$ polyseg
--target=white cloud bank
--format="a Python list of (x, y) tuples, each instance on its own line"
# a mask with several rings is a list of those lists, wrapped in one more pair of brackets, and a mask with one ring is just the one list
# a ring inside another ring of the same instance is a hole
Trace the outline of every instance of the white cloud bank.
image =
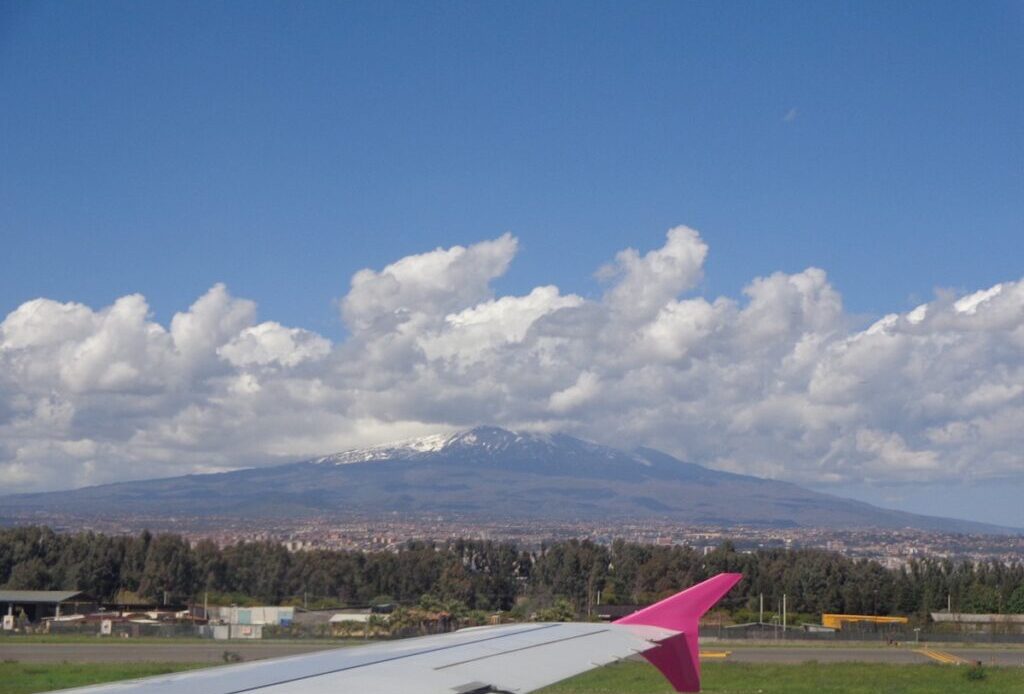
[(129, 295), (100, 310), (38, 298), (13, 310), (0, 325), (0, 491), (26, 491), (295, 460), (351, 447), (483, 423), (564, 431), (614, 445), (647, 444), (710, 466), (808, 483), (929, 481), (1024, 476), (1024, 280), (1000, 284), (966, 296), (943, 295), (905, 314), (889, 314), (865, 330), (851, 330), (839, 296), (821, 269), (756, 278), (744, 289), (744, 299), (685, 297), (700, 281), (708, 248), (696, 231), (680, 226), (669, 231), (664, 247), (644, 253), (626, 249), (598, 274), (609, 283), (602, 299), (592, 302), (545, 285), (523, 296), (494, 297), (490, 282), (505, 273), (518, 249), (513, 236), (406, 257), (378, 271), (360, 270), (339, 305), (350, 334), (340, 345), (309, 331), (256, 320), (256, 306), (216, 285), (166, 328), (152, 321), (144, 297)]

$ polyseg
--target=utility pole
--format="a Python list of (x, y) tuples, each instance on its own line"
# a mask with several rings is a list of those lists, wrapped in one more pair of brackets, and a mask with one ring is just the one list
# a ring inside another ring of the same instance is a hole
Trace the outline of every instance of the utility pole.
[(594, 597), (594, 575), (592, 570), (588, 578), (587, 610), (588, 621), (592, 617)]
[(783, 594), (782, 599), (782, 623), (783, 635), (785, 638), (786, 632), (787, 617), (786, 598), (786, 594)]
[(759, 618), (758, 623), (763, 625), (763, 607), (764, 609), (763, 593), (759, 593)]
[(208, 591), (204, 591), (204, 619), (209, 619), (208, 612)]

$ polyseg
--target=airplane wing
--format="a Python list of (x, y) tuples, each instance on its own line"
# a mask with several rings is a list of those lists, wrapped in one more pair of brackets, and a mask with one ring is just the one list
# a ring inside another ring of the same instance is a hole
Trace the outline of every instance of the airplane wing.
[(271, 694), (446, 694), (525, 693), (623, 658), (641, 654), (662, 671), (680, 693), (700, 690), (697, 632), (698, 618), (719, 600), (741, 578), (741, 574), (720, 574), (614, 623), (528, 623), (466, 629), (451, 633), (345, 648), (69, 690), (78, 694)]

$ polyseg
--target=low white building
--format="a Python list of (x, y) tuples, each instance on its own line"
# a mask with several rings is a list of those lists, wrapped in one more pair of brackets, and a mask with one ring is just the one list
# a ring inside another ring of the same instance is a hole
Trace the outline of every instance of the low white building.
[(295, 607), (283, 607), (269, 606), (247, 607), (229, 606), (231, 607), (210, 607), (208, 613), (209, 621), (229, 625), (252, 626), (264, 626), (268, 625), (281, 626), (290, 626), (294, 620), (295, 614)]
[(368, 609), (360, 610), (341, 610), (337, 611), (330, 617), (329, 622), (332, 625), (344, 622), (355, 622), (363, 624), (368, 623), (373, 613)]

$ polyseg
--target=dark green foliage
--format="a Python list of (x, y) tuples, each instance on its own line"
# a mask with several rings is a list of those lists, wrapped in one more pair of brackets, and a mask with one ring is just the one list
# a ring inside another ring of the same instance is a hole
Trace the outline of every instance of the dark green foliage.
[(1007, 613), (1024, 613), (1024, 583), (1016, 587), (1011, 594), (1007, 603)]
[(234, 596), (231, 601), (323, 605), (369, 605), (376, 601), (410, 604), (457, 605), (465, 611), (509, 610), (521, 600), (534, 612), (567, 605), (578, 613), (589, 613), (597, 603), (650, 603), (721, 571), (738, 571), (746, 577), (722, 602), (725, 609), (752, 615), (763, 592), (766, 612), (775, 612), (785, 592), (791, 615), (830, 612), (925, 616), (927, 612), (945, 608), (949, 599), (956, 611), (1024, 613), (1024, 565), (924, 559), (912, 561), (905, 569), (890, 570), (873, 561), (855, 560), (819, 550), (769, 550), (745, 555), (727, 543), (706, 555), (689, 548), (630, 544), (618, 539), (610, 546), (575, 540), (553, 544), (535, 552), (523, 552), (512, 544), (462, 540), (443, 544), (412, 541), (396, 552), (317, 551), (289, 553), (280, 544), (269, 542), (242, 543), (221, 548), (206, 540), (193, 546), (177, 535), (107, 536), (93, 533), (57, 534), (44, 527), (0, 529), (0, 586), (24, 589), (81, 589), (106, 602), (125, 589), (157, 603), (201, 602), (206, 592), (215, 597)]
[[(165, 603), (186, 600), (195, 593), (195, 576), (194, 557), (187, 541), (177, 535), (160, 535), (155, 538), (149, 546), (139, 586), (139, 594), (144, 597)], [(108, 586), (104, 584), (86, 583), (97, 587), (99, 596), (109, 594)]]
[(981, 664), (977, 664), (966, 669), (964, 674), (966, 679), (976, 681), (986, 679), (986, 673)]

